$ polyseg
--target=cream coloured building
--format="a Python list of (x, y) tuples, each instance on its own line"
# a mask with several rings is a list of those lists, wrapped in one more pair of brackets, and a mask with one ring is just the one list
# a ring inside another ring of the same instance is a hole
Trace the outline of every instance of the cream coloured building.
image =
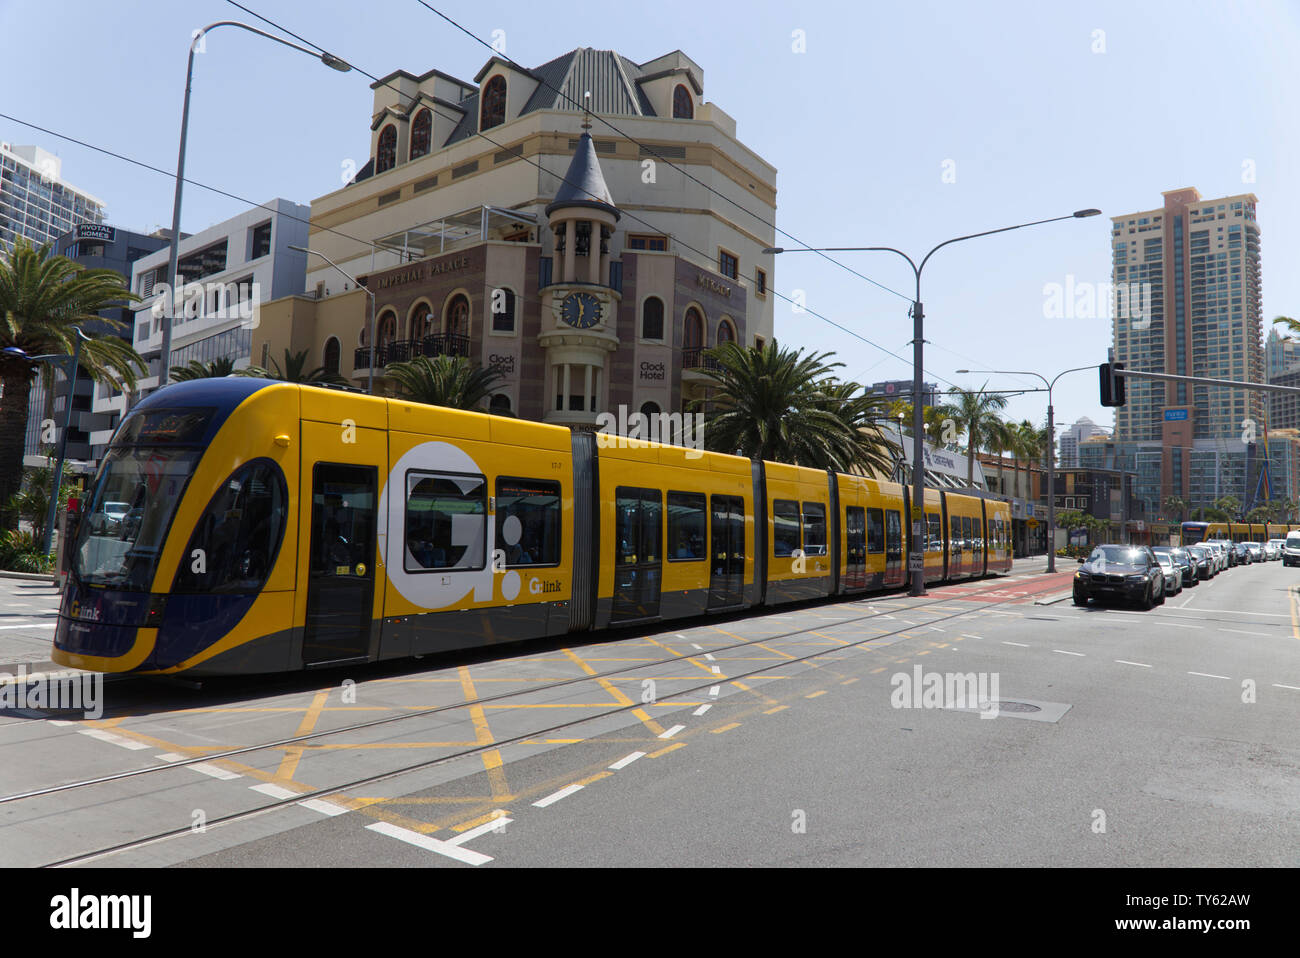
[[(527, 418), (589, 427), (601, 411), (674, 411), (704, 388), (704, 350), (728, 339), (751, 345), (769, 340), (773, 328), (772, 259), (761, 251), (775, 244), (775, 169), (737, 140), (735, 120), (704, 99), (703, 71), (679, 50), (639, 65), (611, 51), (580, 48), (529, 71), (493, 56), (470, 84), (434, 70), (417, 77), (400, 70), (376, 83), (369, 158), (348, 186), (312, 201), (309, 248), (306, 294), (267, 303), (253, 337), (253, 361), (308, 349), (312, 365), (332, 367), (357, 386), (386, 390), (385, 367), (418, 355), (463, 354), (504, 377), (492, 404)], [(371, 370), (370, 293), (374, 293), (375, 332)]]

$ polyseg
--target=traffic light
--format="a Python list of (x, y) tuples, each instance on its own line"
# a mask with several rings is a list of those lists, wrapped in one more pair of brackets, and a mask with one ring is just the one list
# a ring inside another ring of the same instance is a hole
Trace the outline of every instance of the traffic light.
[(1101, 405), (1109, 407), (1117, 407), (1124, 406), (1126, 401), (1125, 384), (1125, 377), (1116, 375), (1116, 371), (1126, 368), (1124, 363), (1104, 363), (1099, 366), (1100, 382)]

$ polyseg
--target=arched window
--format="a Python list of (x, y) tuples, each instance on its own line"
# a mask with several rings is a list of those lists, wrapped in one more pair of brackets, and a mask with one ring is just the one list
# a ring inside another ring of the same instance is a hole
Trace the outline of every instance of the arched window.
[(410, 317), (410, 339), (415, 340), (422, 340), (433, 332), (431, 316), (432, 310), (428, 303), (420, 302), (412, 309)]
[(339, 341), (336, 337), (330, 337), (326, 342), (323, 353), (323, 366), (326, 371), (330, 373), (338, 374), (340, 363), (341, 345)]
[(379, 317), (377, 321), (377, 347), (382, 348), (390, 343), (396, 338), (397, 324), (396, 314), (390, 310), (385, 310)]
[(686, 311), (683, 332), (683, 349), (698, 349), (704, 345), (704, 320), (698, 309), (691, 307)]
[(396, 163), (396, 153), (397, 133), (395, 125), (388, 124), (381, 132), (379, 137), (375, 169), (375, 173), (381, 173), (393, 168)]
[(505, 288), (501, 288), (492, 290), (491, 305), (493, 314), (492, 319), (492, 329), (496, 332), (514, 333), (515, 329), (515, 320), (516, 298), (512, 290)]
[(694, 119), (694, 102), (691, 94), (685, 85), (680, 84), (675, 87), (673, 98), (673, 118), (688, 119)]
[(489, 411), (491, 413), (501, 415), (511, 415), (511, 400), (506, 394), (500, 393), (493, 396), (490, 402)]
[(652, 401), (646, 401), (640, 408), (640, 413), (648, 418), (660, 415), (660, 408), (658, 404)]
[(717, 344), (736, 341), (736, 335), (735, 330), (730, 320), (725, 318), (719, 322), (717, 337)]
[(468, 337), (469, 333), (469, 302), (464, 294), (456, 294), (449, 301), (446, 312), (446, 332), (448, 336)]
[(658, 340), (663, 340), (663, 328), (664, 306), (662, 300), (656, 297), (648, 297), (643, 304), (642, 311), (642, 328), (641, 335), (643, 339)]
[(410, 159), (421, 157), (429, 153), (431, 149), (432, 133), (432, 113), (427, 107), (418, 111), (412, 123), (411, 132)]
[(482, 99), (480, 121), (480, 130), (486, 130), (504, 123), (506, 110), (506, 82), (504, 77), (498, 74), (490, 79), (484, 87), (481, 95)]

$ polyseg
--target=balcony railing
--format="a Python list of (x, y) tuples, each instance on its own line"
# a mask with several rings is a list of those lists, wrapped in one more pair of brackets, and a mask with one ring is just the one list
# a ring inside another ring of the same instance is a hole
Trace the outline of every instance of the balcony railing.
[(690, 347), (682, 350), (682, 369), (687, 370), (695, 370), (716, 371), (722, 369), (717, 360), (707, 355), (707, 347)]
[[(399, 340), (377, 345), (375, 349), (375, 363), (377, 368), (385, 368), (392, 363), (405, 362), (420, 356), (434, 356), (443, 355), (469, 357), (471, 353), (471, 342), (469, 337), (450, 334), (436, 334), (415, 340)], [(370, 364), (370, 346), (356, 347), (354, 354), (354, 370), (368, 369)]]

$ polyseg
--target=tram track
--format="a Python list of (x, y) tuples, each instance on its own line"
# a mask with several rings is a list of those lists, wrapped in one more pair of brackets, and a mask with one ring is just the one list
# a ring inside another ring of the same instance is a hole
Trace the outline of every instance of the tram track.
[[(390, 716), (234, 748), (201, 756), (189, 757), (162, 765), (126, 770), (95, 778), (57, 784), (0, 796), (0, 806), (66, 791), (148, 775), (169, 769), (239, 757), (270, 749), (301, 745), (326, 737), (369, 729), (475, 706), (494, 705), (525, 693), (534, 694), (617, 677), (628, 673), (659, 667), (690, 656), (681, 655), (567, 678), (492, 695), (487, 695)], [(875, 612), (815, 628), (835, 628), (862, 624), (881, 617), (889, 618), (897, 612), (912, 614), (955, 599), (951, 595), (889, 612)], [(711, 647), (708, 652), (715, 654), (748, 648), (765, 642), (777, 642), (814, 631), (813, 626), (768, 636)], [(963, 593), (958, 601), (968, 601), (982, 594), (1001, 591), (1005, 584), (994, 579), (994, 587)], [(872, 640), (913, 629), (918, 626), (906, 625), (899, 629), (876, 636)], [(881, 596), (852, 600), (866, 603), (881, 601)], [(982, 611), (985, 606), (979, 609), (963, 610), (958, 615)], [(1016, 600), (1006, 599), (991, 604), (998, 605)], [(770, 613), (777, 616), (797, 609)], [(833, 606), (839, 604), (832, 601), (821, 604)]]
[[(456, 751), (452, 753), (300, 793), (261, 806), (208, 819), (206, 828), (223, 826), (283, 810), (301, 803), (322, 799), (564, 731), (643, 708), (645, 703), (632, 702), (578, 718)], [(170, 763), (1, 797), (0, 805), (79, 788), (85, 788), (182, 766), (217, 761), (224, 757), (240, 755), (446, 711), (516, 697), (521, 692), (513, 691), (339, 728)], [(916, 629), (921, 626), (906, 624), (887, 632), (735, 674), (707, 676), (701, 683), (673, 691), (675, 697), (705, 690), (722, 682), (738, 682), (869, 644)], [(43, 864), (49, 868), (80, 865), (192, 833), (189, 824)], [(949, 596), (902, 610), (878, 612), (830, 624), (823, 624), (715, 648), (715, 652), (772, 642), (822, 630), (860, 623), (899, 612), (913, 613), (953, 600)], [(594, 681), (694, 657), (681, 655), (553, 683), (541, 688), (553, 688)], [(928, 621), (925, 625), (955, 620), (1025, 599), (1020, 596), (1003, 598), (977, 607), (951, 612)]]

